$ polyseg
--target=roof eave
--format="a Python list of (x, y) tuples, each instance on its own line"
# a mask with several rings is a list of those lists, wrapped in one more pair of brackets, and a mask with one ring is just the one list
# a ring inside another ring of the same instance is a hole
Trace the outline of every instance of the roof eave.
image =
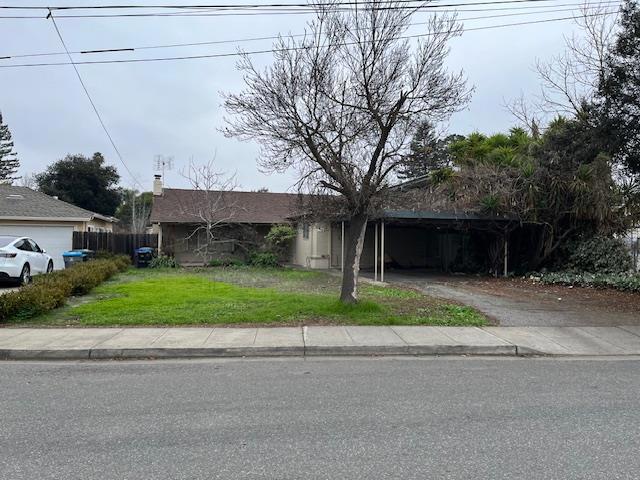
[(10, 221), (47, 221), (70, 222), (85, 222), (90, 221), (93, 217), (39, 217), (17, 216), (0, 216), (0, 222), (5, 220)]

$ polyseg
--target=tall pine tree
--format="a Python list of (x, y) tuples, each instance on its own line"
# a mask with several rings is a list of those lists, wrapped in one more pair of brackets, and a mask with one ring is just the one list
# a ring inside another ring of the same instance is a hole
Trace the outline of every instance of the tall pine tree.
[(20, 177), (14, 177), (20, 165), (16, 153), (13, 148), (14, 146), (11, 134), (7, 125), (3, 123), (2, 113), (0, 111), (0, 183), (9, 183)]
[(434, 124), (427, 120), (423, 120), (419, 125), (412, 139), (410, 146), (410, 152), (403, 160), (398, 170), (398, 178), (402, 180), (417, 178), (428, 174), (436, 170), (451, 166), (453, 158), (449, 150), (451, 143), (465, 138), (459, 135), (454, 134), (443, 138), (439, 137)]

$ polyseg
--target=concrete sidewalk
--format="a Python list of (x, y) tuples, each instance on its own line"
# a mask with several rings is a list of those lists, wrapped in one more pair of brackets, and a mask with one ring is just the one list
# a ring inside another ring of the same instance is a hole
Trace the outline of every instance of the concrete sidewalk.
[(78, 328), (42, 329), (8, 328), (0, 329), (0, 359), (92, 359), (269, 356), (370, 355), (556, 355), (562, 356), (585, 355), (640, 355), (640, 327), (450, 327), (404, 326), (381, 327), (363, 326), (312, 326), (279, 328)]

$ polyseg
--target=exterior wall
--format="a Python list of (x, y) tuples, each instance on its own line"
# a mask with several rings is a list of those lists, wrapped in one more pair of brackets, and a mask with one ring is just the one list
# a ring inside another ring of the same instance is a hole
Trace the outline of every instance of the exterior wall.
[(107, 222), (103, 220), (99, 219), (94, 219), (88, 222), (84, 222), (80, 228), (77, 228), (74, 230), (79, 231), (104, 232), (113, 232), (113, 222)]
[(213, 245), (209, 245), (206, 251), (202, 250), (207, 244), (206, 232), (202, 230), (196, 233), (197, 225), (183, 224), (156, 224), (155, 229), (159, 235), (160, 249), (163, 254), (173, 256), (179, 264), (187, 264), (202, 265), (213, 259), (224, 260), (247, 260), (249, 251), (263, 243), (265, 236), (271, 228), (270, 224), (258, 225), (233, 225), (217, 228), (217, 235), (222, 239)]
[[(294, 243), (293, 256), (293, 264), (314, 269), (326, 269), (330, 267), (331, 245), (332, 241), (331, 234), (331, 224), (324, 222), (310, 223), (306, 224), (300, 221), (297, 226), (297, 235)], [(305, 238), (305, 233), (306, 229), (305, 224), (308, 228), (308, 234)]]
[(331, 225), (331, 234), (330, 248), (331, 268), (342, 268), (342, 222), (338, 222)]

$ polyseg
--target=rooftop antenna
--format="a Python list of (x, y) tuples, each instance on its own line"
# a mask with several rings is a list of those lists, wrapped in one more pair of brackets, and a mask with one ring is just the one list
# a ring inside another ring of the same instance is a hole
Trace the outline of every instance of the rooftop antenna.
[(173, 164), (174, 156), (167, 156), (160, 154), (154, 155), (154, 171), (160, 171), (162, 174), (163, 181), (165, 181), (165, 171), (171, 171), (173, 168)]

